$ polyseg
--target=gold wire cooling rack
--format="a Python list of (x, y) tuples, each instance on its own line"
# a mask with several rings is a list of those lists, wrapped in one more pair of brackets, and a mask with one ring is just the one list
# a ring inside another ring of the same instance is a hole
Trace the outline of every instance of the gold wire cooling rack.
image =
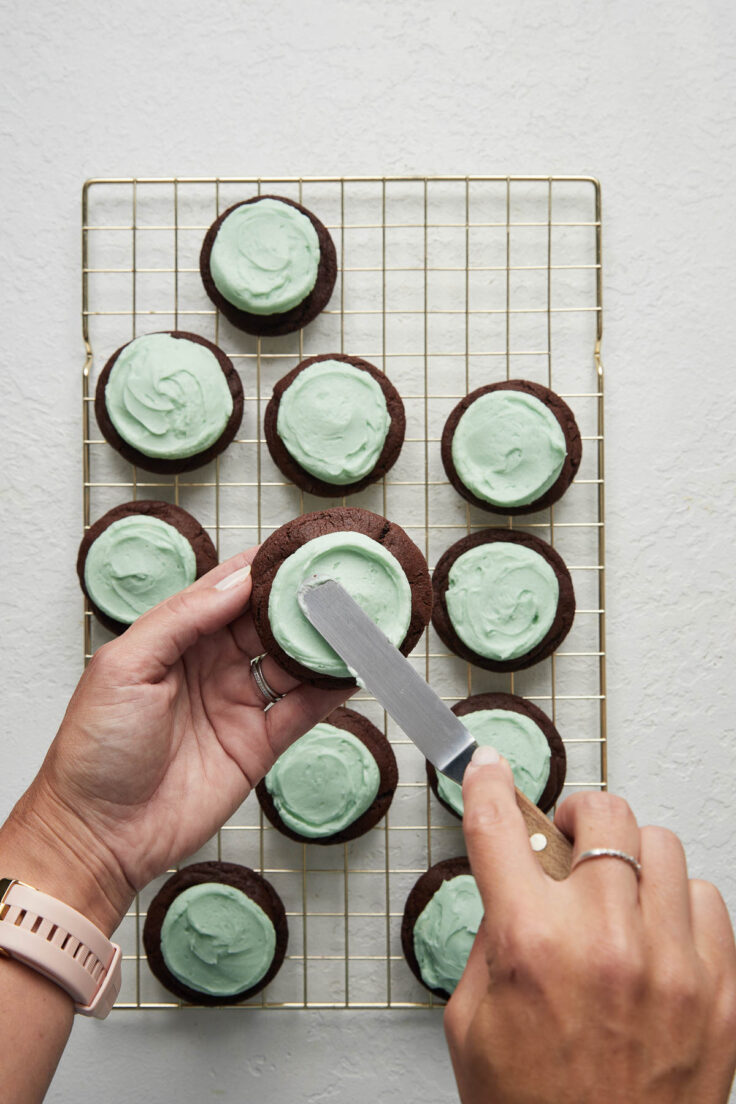
[[(474, 668), (448, 653), (431, 628), (411, 658), (444, 699), (452, 702), (470, 693), (503, 689), (530, 698), (550, 714), (564, 738), (568, 756), (567, 790), (606, 787), (605, 612), (601, 229), (601, 188), (594, 178), (554, 176), (363, 177), (95, 179), (85, 183), (82, 200), (83, 454), (84, 526), (124, 499), (153, 497), (183, 504), (206, 526), (223, 558), (262, 539), (296, 514), (336, 503), (307, 495), (284, 481), (264, 446), (261, 415), (276, 380), (307, 355), (339, 350), (363, 357), (385, 370), (404, 398), (408, 431), (399, 462), (383, 480), (349, 500), (390, 517), (408, 530), (433, 566), (443, 550), (467, 531), (504, 523), (467, 505), (447, 482), (440, 460), (439, 436), (449, 411), (470, 389), (501, 378), (525, 377), (551, 386), (573, 406), (583, 436), (584, 454), (578, 478), (558, 505), (507, 525), (539, 532), (561, 552), (574, 578), (578, 607), (574, 627), (557, 655), (527, 671), (501, 676)], [(402, 959), (399, 930), (406, 894), (429, 864), (465, 851), (461, 827), (428, 792), (421, 755), (370, 697), (359, 695), (350, 702), (384, 729), (396, 752), (401, 781), (385, 822), (360, 839), (334, 848), (294, 844), (265, 823), (253, 795), (194, 859), (220, 859), (252, 865), (269, 879), (285, 901), (290, 931), (287, 960), (267, 991), (240, 1008), (428, 1008), (439, 1005), (418, 984)], [(177, 328), (193, 330), (221, 345), (240, 370), (246, 398), (241, 434), (215, 462), (183, 477), (153, 476), (130, 466), (102, 440), (91, 411), (97, 374), (113, 350), (140, 333)], [(305, 330), (285, 338), (255, 339), (236, 330), (213, 309), (201, 286), (197, 258), (204, 233), (221, 209), (262, 190), (291, 197), (311, 208), (329, 228), (337, 246), (340, 274), (329, 308)], [(150, 974), (141, 943), (142, 921), (162, 877), (140, 894), (117, 934), (125, 955), (119, 1009), (181, 1008)], [(85, 609), (84, 661), (108, 636)]]

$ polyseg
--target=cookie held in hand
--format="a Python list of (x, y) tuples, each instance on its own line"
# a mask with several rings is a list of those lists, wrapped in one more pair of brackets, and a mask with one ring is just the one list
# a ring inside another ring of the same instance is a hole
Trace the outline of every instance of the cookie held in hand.
[(300, 584), (314, 574), (337, 579), (405, 656), (415, 647), (430, 618), (432, 602), (431, 582), (425, 558), (401, 527), (383, 517), (363, 509), (342, 506), (299, 516), (275, 531), (262, 545), (252, 565), (253, 589), (251, 603), (256, 628), (264, 649), (293, 677), (323, 688), (354, 687), (357, 683), (341, 659), (314, 628), (299, 608), (297, 597)]

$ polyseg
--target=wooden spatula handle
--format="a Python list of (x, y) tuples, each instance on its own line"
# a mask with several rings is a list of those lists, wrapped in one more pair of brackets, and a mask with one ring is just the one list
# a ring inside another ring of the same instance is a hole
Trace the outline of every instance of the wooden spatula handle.
[[(570, 874), (573, 847), (570, 842), (555, 826), (550, 819), (517, 788), (516, 793), (516, 800), (525, 821), (532, 846), (545, 872), (555, 880), (564, 880)], [(541, 836), (546, 841), (543, 847)]]

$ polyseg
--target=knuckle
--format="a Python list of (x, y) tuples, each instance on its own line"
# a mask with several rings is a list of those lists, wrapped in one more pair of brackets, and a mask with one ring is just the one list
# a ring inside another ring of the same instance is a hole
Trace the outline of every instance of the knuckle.
[(191, 594), (185, 589), (174, 594), (165, 600), (164, 605), (171, 614), (177, 617), (187, 611), (191, 605)]
[(698, 899), (698, 903), (702, 904), (712, 911), (721, 911), (726, 912), (726, 906), (723, 898), (719, 890), (714, 884), (702, 879), (692, 879), (690, 882), (690, 889), (692, 894)]
[(661, 847), (674, 847), (681, 846), (679, 839), (674, 832), (665, 827), (657, 825), (647, 825), (641, 829), (642, 835), (649, 841)]
[(608, 992), (614, 992), (636, 996), (642, 993), (646, 985), (646, 969), (643, 949), (637, 940), (624, 931), (617, 929), (608, 933), (599, 940), (594, 969), (599, 985)]
[(588, 815), (595, 812), (600, 809), (601, 805), (600, 799), (604, 797), (603, 793), (583, 791), (568, 798), (569, 803), (573, 808), (576, 814)]
[(544, 968), (550, 961), (555, 952), (556, 943), (550, 931), (543, 928), (536, 928), (527, 933), (524, 954), (527, 961), (535, 966)]
[(681, 1021), (694, 1022), (702, 1011), (705, 1000), (705, 995), (702, 981), (695, 968), (679, 963), (677, 970), (670, 970), (666, 978), (659, 986), (659, 994), (668, 1009), (670, 1014)]
[(463, 819), (463, 829), (465, 836), (474, 839), (482, 838), (493, 832), (505, 819), (505, 814), (503, 804), (495, 799), (483, 797), (472, 802), (466, 807)]
[(674, 855), (684, 856), (684, 848), (678, 836), (667, 828), (659, 826), (647, 826), (641, 829), (642, 843), (650, 849), (655, 849), (661, 852), (668, 852)]
[(573, 827), (576, 832), (582, 827), (604, 833), (606, 838), (625, 838), (636, 826), (634, 815), (627, 801), (618, 795), (602, 792), (587, 792), (576, 796), (577, 800), (573, 808)]
[(600, 813), (604, 815), (611, 821), (620, 822), (629, 820), (633, 815), (627, 801), (619, 795), (609, 793), (604, 793), (587, 795), (593, 798), (599, 798), (598, 802)]
[(556, 953), (559, 944), (552, 929), (539, 922), (527, 921), (516, 924), (502, 933), (495, 961), (497, 966), (500, 962), (515, 969), (524, 968), (534, 973), (540, 967), (544, 968)]

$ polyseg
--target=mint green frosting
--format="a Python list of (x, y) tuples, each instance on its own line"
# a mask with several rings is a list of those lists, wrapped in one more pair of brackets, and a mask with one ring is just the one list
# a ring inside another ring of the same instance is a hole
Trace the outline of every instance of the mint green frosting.
[(540, 554), (525, 546), (511, 542), (497, 541), (477, 546), (460, 555), (450, 568), (445, 599), (450, 619), (457, 635), (473, 651), (482, 656), (498, 661), (512, 660), (529, 652), (546, 636), (556, 615), (559, 597), (559, 583), (551, 566)]
[(323, 360), (311, 365), (300, 372), (281, 397), (277, 419), (277, 432), (291, 456), (307, 471), (321, 480), (338, 485), (350, 484), (359, 480), (374, 468), (382, 451), (390, 426), (390, 418), (383, 392), (377, 381), (367, 372), (348, 363), (334, 360)]
[(118, 520), (109, 525), (91, 545), (86, 558), (84, 572), (85, 585), (90, 598), (98, 608), (115, 620), (125, 624), (132, 623), (138, 616), (173, 594), (191, 584), (196, 579), (196, 557), (191, 544), (177, 529), (156, 517), (136, 514)]
[(265, 783), (283, 823), (304, 837), (319, 839), (338, 833), (359, 818), (372, 804), (378, 792), (380, 781), (380, 772), (375, 759), (366, 746), (354, 734), (322, 721), (293, 744), (281, 755), (265, 778)]
[[(528, 716), (507, 709), (476, 710), (461, 717), (462, 722), (480, 746), (487, 745), (494, 747), (508, 760), (513, 772), (515, 785), (535, 804), (543, 793), (549, 778), (551, 752), (548, 741), (539, 726)], [(437, 778), (439, 795), (462, 817), (464, 810), (461, 786), (438, 771)]]
[(274, 199), (266, 198), (256, 202), (238, 205), (223, 221), (217, 232), (210, 256), (210, 269), (213, 281), (221, 294), (239, 309), (258, 315), (269, 315), (288, 311), (304, 300), (316, 284), (320, 259), (320, 247), (317, 233), (310, 219), (291, 205)]
[(105, 404), (110, 421), (123, 439), (146, 456), (164, 459), (180, 459), (205, 451), (221, 436), (232, 414), (233, 398), (218, 359), (210, 349), (185, 338), (176, 338), (164, 332), (138, 337), (124, 347), (112, 367), (104, 393)]
[(342, 531), (323, 535), (308, 542), (283, 561), (274, 578), (269, 597), (268, 616), (273, 635), (284, 651), (310, 670), (335, 677), (350, 677), (352, 673), (300, 610), (297, 595), (302, 581), (314, 575), (337, 580), (378, 626), (394, 645), (398, 646), (406, 636), (411, 616), (411, 589), (405, 574), (397, 559), (379, 543), (361, 533)]
[(416, 920), (413, 931), (414, 951), (422, 977), (428, 986), (452, 993), (461, 978), (484, 913), (482, 901), (474, 878), (470, 875), (459, 875), (443, 882)]
[(540, 498), (555, 483), (561, 472), (567, 452), (564, 433), (557, 419), (545, 404), (535, 397), (519, 391), (498, 390), (481, 395), (465, 411), (460, 418), (452, 439), (452, 460), (460, 480), (477, 497), (495, 505), (512, 508), (529, 504)]
[(160, 943), (162, 955), (169, 971), (188, 987), (212, 996), (230, 996), (244, 991), (255, 985), (264, 977), (272, 963), (276, 944), (276, 934), (272, 921), (258, 904), (237, 888), (217, 881), (191, 886), (178, 895), (167, 910), (161, 929)]

